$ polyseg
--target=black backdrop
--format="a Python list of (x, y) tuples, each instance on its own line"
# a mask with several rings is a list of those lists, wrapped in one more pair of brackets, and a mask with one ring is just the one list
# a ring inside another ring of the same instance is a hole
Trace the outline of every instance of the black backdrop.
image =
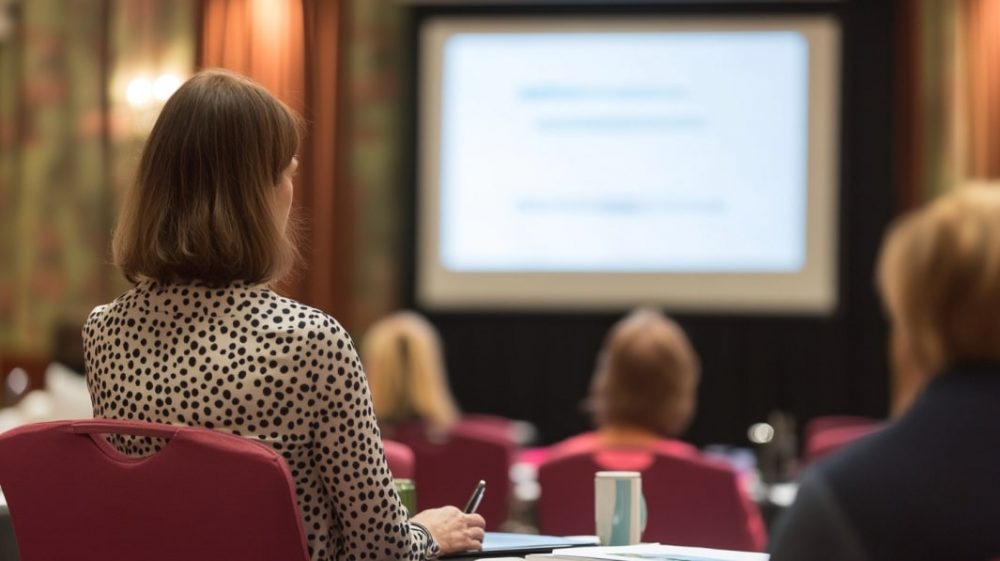
[[(689, 334), (703, 362), (698, 415), (685, 437), (696, 444), (717, 443), (746, 444), (746, 428), (775, 409), (793, 413), (800, 423), (819, 415), (835, 413), (883, 416), (887, 408), (886, 328), (872, 280), (879, 240), (893, 210), (892, 169), (893, 4), (892, 0), (786, 1), (748, 2), (643, 2), (639, 4), (578, 2), (533, 3), (529, 6), (413, 5), (409, 10), (409, 60), (405, 178), (409, 215), (404, 303), (413, 307), (418, 163), (415, 159), (417, 90), (417, 30), (422, 19), (431, 15), (602, 14), (834, 14), (842, 24), (841, 162), (840, 167), (840, 305), (832, 317), (721, 315), (674, 315)], [(606, 331), (621, 314), (595, 313), (528, 313), (499, 310), (488, 313), (425, 312), (442, 333), (452, 387), (464, 411), (493, 413), (535, 422), (544, 442), (552, 442), (588, 428), (590, 422), (578, 405), (587, 392), (596, 352)]]

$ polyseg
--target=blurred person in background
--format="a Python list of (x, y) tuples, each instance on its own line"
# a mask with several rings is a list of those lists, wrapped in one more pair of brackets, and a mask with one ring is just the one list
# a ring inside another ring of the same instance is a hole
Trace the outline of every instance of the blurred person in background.
[(382, 318), (370, 326), (362, 340), (361, 355), (371, 390), (375, 413), (386, 437), (392, 438), (396, 427), (405, 424), (420, 423), (431, 440), (445, 438), (447, 434), (460, 425), (464, 428), (497, 436), (516, 445), (524, 445), (533, 441), (538, 433), (531, 423), (490, 415), (463, 415), (451, 391), (440, 333), (427, 318), (415, 311), (398, 311)]
[(679, 454), (699, 454), (695, 448), (676, 439), (688, 427), (695, 413), (700, 369), (698, 357), (681, 327), (656, 309), (640, 308), (632, 312), (614, 325), (606, 337), (598, 356), (587, 405), (597, 431), (573, 437), (555, 446), (553, 455), (595, 445), (606, 447), (652, 447)]
[(411, 311), (401, 311), (386, 316), (369, 327), (362, 342), (361, 355), (371, 391), (375, 415), (383, 427), (416, 420), (423, 421), (430, 432), (447, 433), (458, 423), (461, 414), (449, 387), (439, 333), (424, 316)]
[(907, 408), (886, 428), (860, 440), (803, 474), (796, 502), (779, 523), (772, 544), (772, 561), (949, 560), (983, 561), (1000, 557), (1000, 484), (1000, 276), (1000, 189), (985, 187), (969, 187), (956, 190), (896, 221), (885, 237), (878, 265), (878, 285), (890, 323), (890, 346), (893, 375), (906, 377), (908, 386), (918, 381)]
[[(631, 471), (636, 469), (634, 452), (654, 452), (658, 455), (685, 460), (681, 463), (691, 469), (703, 469), (717, 473), (720, 468), (727, 476), (713, 479), (719, 488), (701, 489), (704, 497), (727, 498), (732, 518), (726, 521), (726, 539), (743, 540), (744, 545), (759, 551), (766, 543), (766, 530), (758, 509), (752, 504), (737, 474), (728, 463), (704, 455), (695, 447), (678, 439), (694, 418), (700, 374), (700, 360), (682, 328), (658, 310), (640, 307), (617, 322), (608, 333), (598, 356), (587, 405), (592, 414), (595, 431), (572, 437), (554, 446), (539, 469), (544, 470), (568, 456), (601, 453), (601, 469)], [(644, 486), (669, 487), (674, 481), (650, 479), (643, 482)]]

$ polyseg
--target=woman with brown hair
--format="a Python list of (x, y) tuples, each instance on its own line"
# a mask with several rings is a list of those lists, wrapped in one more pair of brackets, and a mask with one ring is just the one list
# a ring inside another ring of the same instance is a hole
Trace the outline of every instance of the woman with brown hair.
[[(297, 258), (289, 226), (300, 124), (298, 117), (262, 87), (243, 77), (223, 71), (205, 71), (188, 80), (166, 103), (144, 148), (136, 182), (125, 198), (114, 237), (114, 260), (135, 287), (111, 303), (94, 309), (83, 328), (88, 383), (96, 417), (182, 424), (217, 429), (264, 442), (283, 454), (293, 475), (311, 559), (429, 559), (443, 553), (480, 548), (484, 519), (449, 507), (425, 511), (408, 520), (387, 467), (365, 377), (351, 338), (335, 319), (322, 312), (276, 294), (266, 286), (286, 273)], [(114, 443), (122, 452), (138, 456), (157, 452), (162, 443), (142, 438), (120, 438)]]

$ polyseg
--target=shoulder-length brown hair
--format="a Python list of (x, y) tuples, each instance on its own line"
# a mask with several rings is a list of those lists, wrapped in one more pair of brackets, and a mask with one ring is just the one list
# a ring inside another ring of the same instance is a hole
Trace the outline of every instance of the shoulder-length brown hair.
[(132, 283), (146, 278), (168, 283), (197, 280), (219, 286), (238, 281), (254, 283), (269, 282), (287, 273), (298, 256), (294, 244), (278, 218), (276, 190), (282, 174), (298, 151), (302, 121), (294, 112), (259, 85), (242, 76), (222, 70), (208, 70), (193, 76), (166, 102), (145, 145), (134, 184), (125, 197), (113, 239), (113, 260)]

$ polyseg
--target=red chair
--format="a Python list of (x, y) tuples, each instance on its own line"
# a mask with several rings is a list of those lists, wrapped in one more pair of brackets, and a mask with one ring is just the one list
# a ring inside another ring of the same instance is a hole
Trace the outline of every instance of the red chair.
[(883, 422), (878, 419), (867, 417), (848, 415), (827, 415), (814, 418), (807, 423), (803, 429), (803, 438), (805, 443), (807, 443), (818, 434), (830, 429), (837, 429), (847, 427), (867, 427), (875, 425), (879, 425)]
[(803, 464), (808, 465), (818, 461), (832, 454), (856, 440), (882, 428), (885, 424), (873, 421), (866, 424), (836, 426), (813, 431), (806, 441), (803, 453)]
[(412, 449), (415, 459), (415, 478), (419, 510), (450, 505), (462, 508), (480, 479), (487, 482), (486, 492), (478, 511), (485, 519), (487, 530), (496, 530), (506, 521), (509, 509), (510, 486), (509, 469), (514, 457), (514, 447), (510, 441), (496, 434), (473, 427), (465, 427), (461, 424), (447, 435), (437, 438), (429, 436), (423, 424), (417, 422), (392, 426), (384, 432)]
[(492, 435), (509, 440), (516, 445), (516, 436), (513, 424), (509, 419), (497, 416), (482, 414), (466, 414), (461, 417), (460, 425), (465, 429)]
[(399, 479), (413, 479), (415, 475), (415, 458), (412, 450), (407, 446), (399, 442), (383, 439), (386, 460), (389, 468), (394, 478)]
[[(90, 420), (49, 422), (23, 426), (0, 435), (0, 483), (7, 500), (22, 561), (38, 561), (60, 559), (99, 559), (103, 561), (177, 561), (183, 559), (217, 559), (309, 561), (293, 480), (282, 457), (262, 443), (206, 429), (123, 421)], [(162, 438), (169, 441), (161, 451), (144, 459), (124, 456), (103, 438), (104, 433)]]
[(766, 532), (760, 513), (744, 494), (734, 471), (709, 459), (671, 454), (658, 450), (636, 449), (606, 449), (602, 450), (580, 451), (552, 457), (540, 466), (537, 477), (542, 491), (538, 503), (538, 523), (541, 534), (558, 535), (594, 534), (595, 530), (594, 509), (594, 478), (596, 472), (608, 470), (638, 471), (642, 473), (642, 487), (648, 510), (648, 524), (642, 536), (643, 541), (680, 545), (751, 551), (762, 551), (766, 544)]

